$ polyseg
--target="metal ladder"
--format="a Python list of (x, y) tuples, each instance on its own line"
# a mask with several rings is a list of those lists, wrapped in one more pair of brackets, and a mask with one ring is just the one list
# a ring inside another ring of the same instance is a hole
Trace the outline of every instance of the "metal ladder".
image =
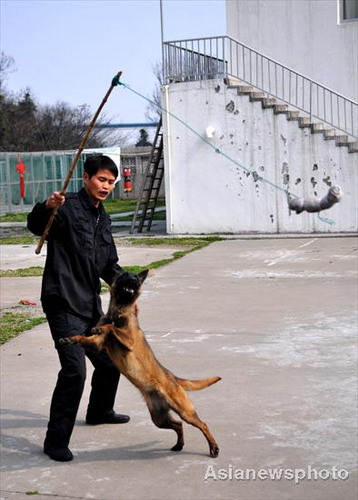
[(140, 191), (133, 217), (130, 232), (132, 235), (136, 229), (139, 234), (141, 233), (145, 227), (148, 233), (151, 227), (164, 174), (163, 143), (162, 118), (160, 118), (157, 128), (145, 174), (144, 181)]

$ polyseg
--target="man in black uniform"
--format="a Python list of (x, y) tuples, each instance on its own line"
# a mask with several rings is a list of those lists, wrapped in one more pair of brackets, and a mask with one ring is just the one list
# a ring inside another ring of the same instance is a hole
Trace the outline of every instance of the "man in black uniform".
[(42, 235), (53, 209), (59, 209), (48, 236), (47, 255), (42, 284), (41, 301), (59, 357), (61, 368), (52, 398), (47, 432), (43, 450), (51, 459), (59, 461), (69, 461), (73, 459), (72, 453), (68, 447), (84, 386), (86, 374), (85, 353), (94, 366), (91, 392), (86, 417), (86, 423), (92, 425), (104, 423), (125, 423), (129, 421), (129, 416), (115, 413), (113, 409), (120, 374), (105, 352), (97, 354), (84, 351), (83, 347), (67, 345), (60, 345), (58, 341), (61, 337), (88, 334), (102, 314), (100, 295), (100, 277), (110, 285), (117, 273), (122, 272), (110, 228), (110, 219), (103, 207), (102, 203), (112, 191), (119, 172), (114, 162), (107, 156), (99, 155), (88, 157), (84, 165), (84, 187), (77, 193), (69, 193), (64, 196), (57, 192), (52, 193), (44, 203), (37, 203), (28, 217), (28, 229), (36, 235)]

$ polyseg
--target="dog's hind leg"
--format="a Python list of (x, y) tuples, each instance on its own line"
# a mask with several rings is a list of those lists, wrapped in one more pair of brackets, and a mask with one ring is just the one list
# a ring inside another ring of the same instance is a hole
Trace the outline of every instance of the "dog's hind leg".
[(184, 445), (183, 429), (182, 422), (173, 418), (169, 412), (170, 408), (162, 396), (155, 391), (151, 391), (148, 393), (144, 393), (143, 395), (146, 401), (153, 422), (158, 428), (169, 429), (173, 429), (177, 434), (177, 443), (170, 449), (173, 451), (181, 451)]
[(219, 448), (206, 423), (200, 420), (197, 414), (194, 406), (185, 391), (181, 389), (179, 394), (175, 395), (181, 397), (176, 397), (171, 400), (168, 399), (168, 403), (171, 408), (180, 416), (182, 420), (196, 427), (201, 430), (208, 442), (210, 452), (210, 456), (214, 458), (218, 456), (219, 452)]
[(182, 451), (184, 444), (183, 429), (182, 422), (173, 418), (170, 414), (169, 410), (166, 412), (151, 412), (152, 421), (157, 427), (165, 429), (173, 429), (177, 434), (177, 443), (170, 449), (173, 451)]

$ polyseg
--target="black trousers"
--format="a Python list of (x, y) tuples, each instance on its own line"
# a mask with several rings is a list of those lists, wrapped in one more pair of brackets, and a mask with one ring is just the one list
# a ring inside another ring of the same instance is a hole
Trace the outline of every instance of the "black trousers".
[(59, 448), (67, 447), (70, 440), (83, 391), (86, 377), (86, 355), (90, 360), (95, 368), (93, 374), (91, 384), (91, 391), (86, 415), (96, 416), (113, 409), (120, 374), (118, 370), (113, 364), (105, 351), (98, 353), (86, 352), (81, 346), (61, 345), (57, 342), (60, 338), (68, 336), (89, 334), (91, 329), (97, 322), (98, 317), (91, 320), (77, 316), (64, 308), (57, 304), (52, 303), (44, 309), (59, 358), (61, 366), (52, 398), (46, 440), (53, 446)]

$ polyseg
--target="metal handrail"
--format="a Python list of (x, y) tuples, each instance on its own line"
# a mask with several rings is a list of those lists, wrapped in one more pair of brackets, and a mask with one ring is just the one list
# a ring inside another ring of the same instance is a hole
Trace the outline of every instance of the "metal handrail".
[(266, 93), (268, 97), (273, 97), (306, 113), (309, 117), (311, 123), (315, 119), (322, 121), (355, 138), (358, 138), (358, 103), (325, 86), (242, 43), (228, 36), (217, 36), (164, 42), (164, 74), (166, 83), (219, 78), (234, 78), (246, 83)]

